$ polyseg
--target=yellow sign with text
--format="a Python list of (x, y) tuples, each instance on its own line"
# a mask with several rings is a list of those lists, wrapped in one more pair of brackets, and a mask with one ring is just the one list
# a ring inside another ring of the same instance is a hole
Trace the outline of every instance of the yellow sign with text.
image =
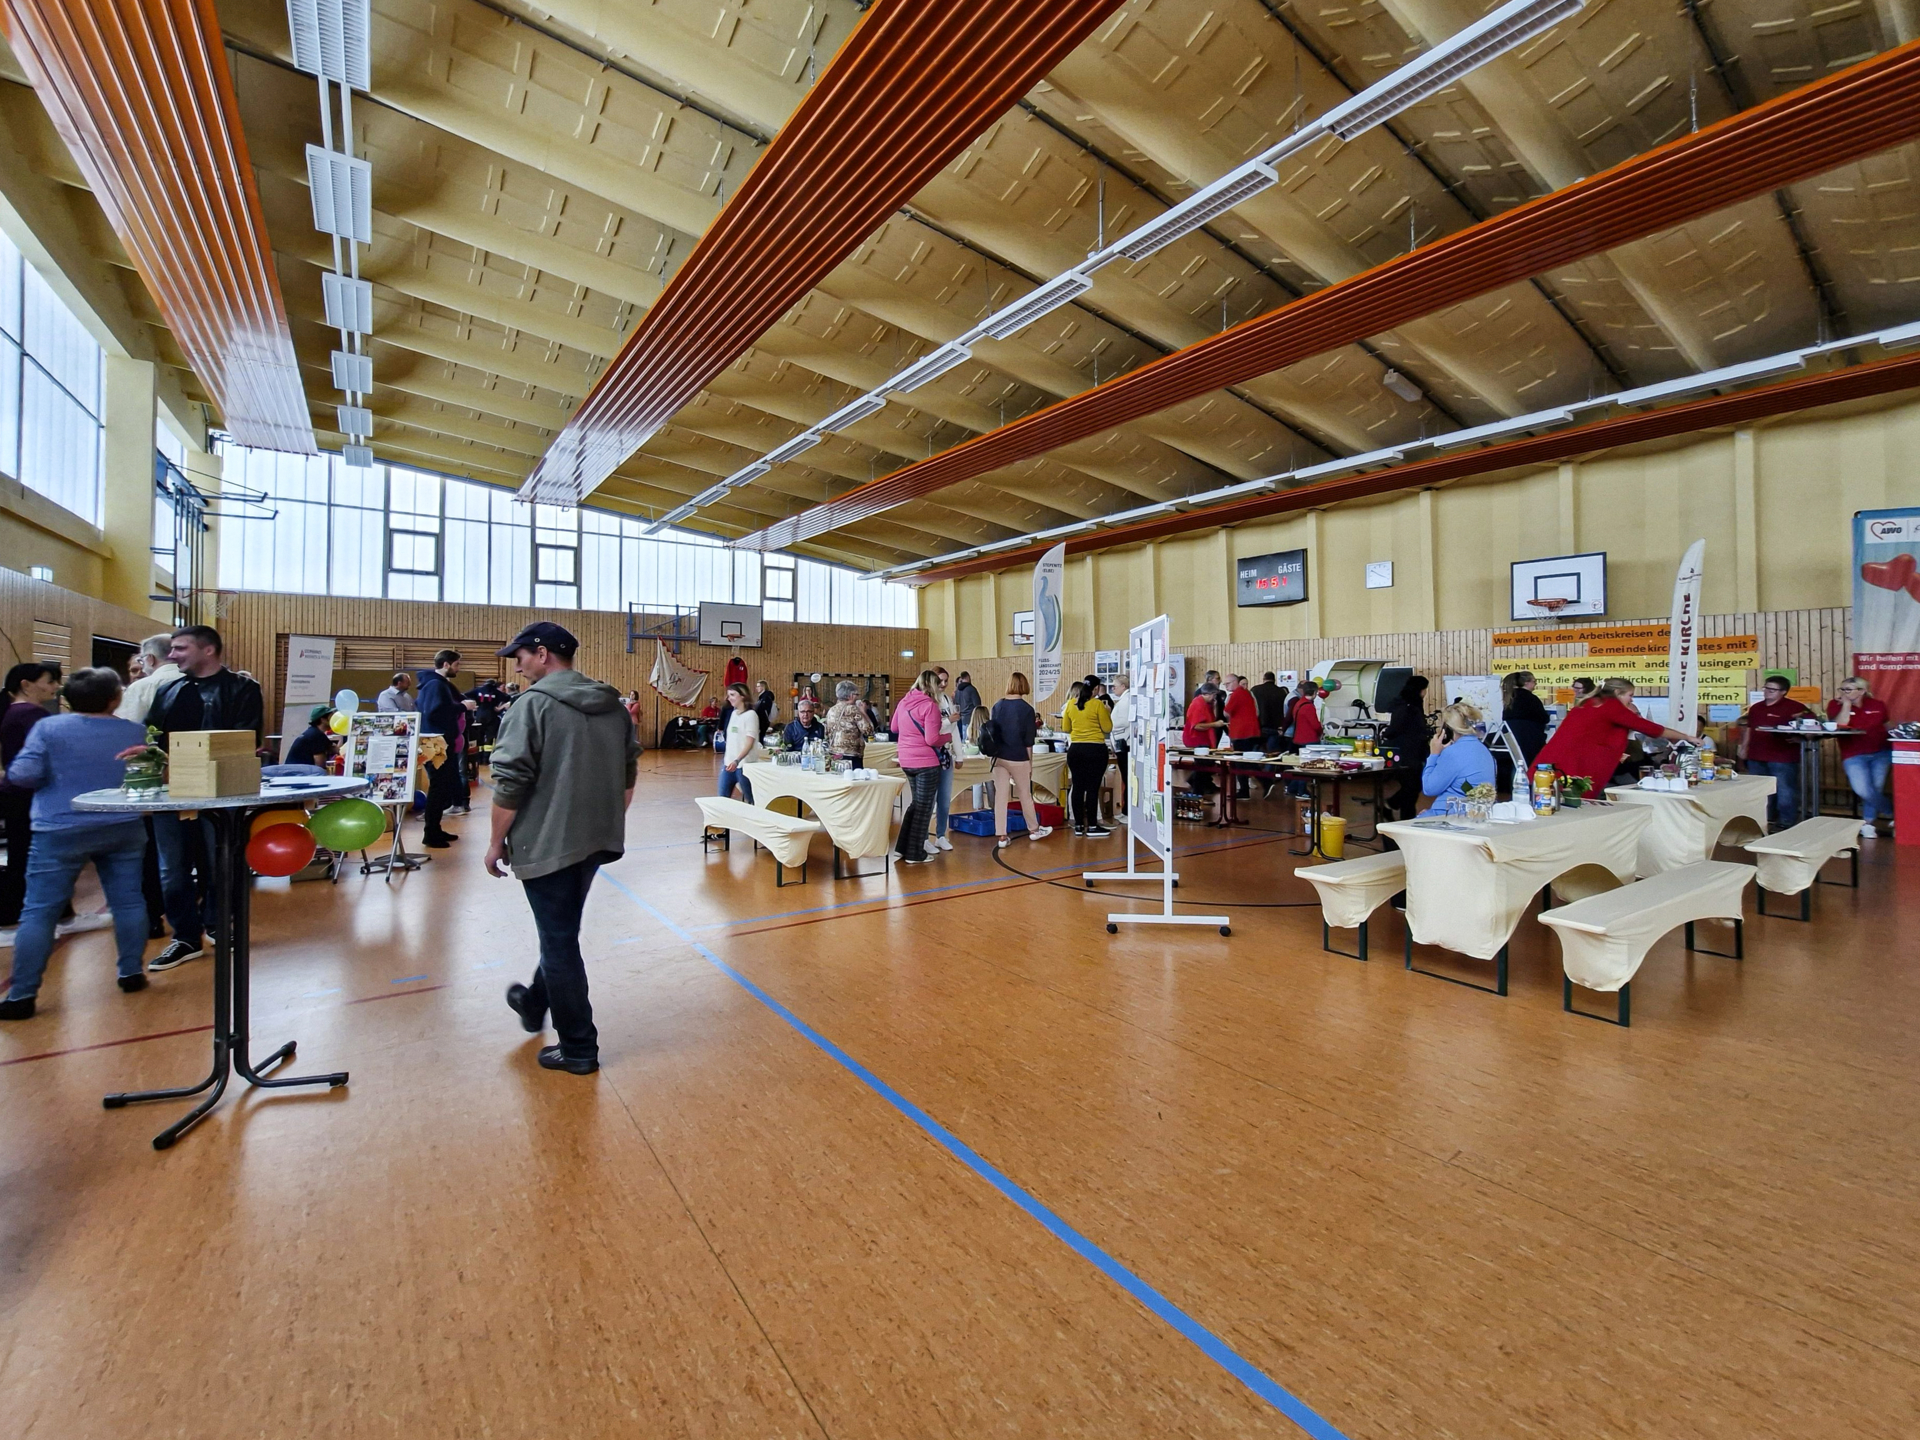
[[(1598, 667), (1592, 659), (1552, 657), (1516, 657), (1493, 659), (1490, 668), (1496, 676), (1523, 670), (1532, 671), (1540, 687), (1555, 690), (1571, 686), (1573, 679), (1583, 676), (1597, 681), (1616, 676), (1627, 680), (1638, 688), (1665, 689), (1671, 676), (1664, 656), (1656, 664), (1651, 657), (1604, 657), (1609, 663)], [(1746, 704), (1751, 683), (1751, 664), (1724, 665), (1722, 656), (1703, 661), (1699, 674), (1699, 704)]]

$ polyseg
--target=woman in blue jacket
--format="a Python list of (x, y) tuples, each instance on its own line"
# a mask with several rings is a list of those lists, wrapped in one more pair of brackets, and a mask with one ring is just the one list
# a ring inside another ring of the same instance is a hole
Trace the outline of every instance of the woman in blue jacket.
[(1445, 799), (1453, 794), (1464, 798), (1469, 789), (1481, 784), (1493, 785), (1497, 768), (1493, 756), (1475, 730), (1483, 718), (1477, 706), (1458, 700), (1441, 713), (1439, 729), (1430, 743), (1430, 752), (1422, 773), (1421, 791), (1433, 802), (1421, 814), (1430, 815), (1443, 808)]

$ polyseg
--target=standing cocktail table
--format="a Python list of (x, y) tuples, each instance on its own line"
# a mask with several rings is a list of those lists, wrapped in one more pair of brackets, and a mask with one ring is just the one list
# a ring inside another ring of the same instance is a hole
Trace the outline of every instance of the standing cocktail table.
[(221, 1099), (233, 1070), (254, 1086), (276, 1088), (320, 1084), (336, 1087), (348, 1083), (346, 1071), (303, 1077), (266, 1078), (260, 1073), (295, 1054), (295, 1042), (287, 1042), (255, 1066), (249, 1056), (250, 912), (251, 886), (246, 864), (247, 822), (258, 811), (318, 800), (334, 800), (364, 793), (369, 783), (359, 778), (313, 777), (266, 783), (258, 793), (210, 799), (175, 799), (163, 792), (137, 798), (120, 789), (85, 792), (71, 802), (77, 811), (144, 815), (204, 813), (212, 825), (215, 840), (209, 932), (214, 944), (213, 1061), (209, 1076), (191, 1086), (107, 1095), (102, 1104), (111, 1110), (138, 1101), (180, 1099), (209, 1092), (193, 1110), (152, 1138), (154, 1149), (167, 1149)]

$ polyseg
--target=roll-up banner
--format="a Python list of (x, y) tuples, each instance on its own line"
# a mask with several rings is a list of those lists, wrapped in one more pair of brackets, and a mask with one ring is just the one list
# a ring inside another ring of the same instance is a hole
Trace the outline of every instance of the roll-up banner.
[(1696, 540), (1687, 550), (1676, 575), (1670, 622), (1669, 655), (1669, 709), (1667, 724), (1672, 728), (1691, 735), (1697, 729), (1700, 672), (1698, 650), (1705, 539)]
[(1035, 621), (1033, 694), (1031, 698), (1036, 709), (1054, 695), (1061, 679), (1064, 630), (1063, 594), (1064, 582), (1064, 541), (1050, 548), (1035, 566), (1033, 578), (1033, 602)]
[(1920, 507), (1857, 512), (1854, 519), (1853, 669), (1868, 682), (1871, 692), (1885, 701), (1893, 721), (1920, 720)]

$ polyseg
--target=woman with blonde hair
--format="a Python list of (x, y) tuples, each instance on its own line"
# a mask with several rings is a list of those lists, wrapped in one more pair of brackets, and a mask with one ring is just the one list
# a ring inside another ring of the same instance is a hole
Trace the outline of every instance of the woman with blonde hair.
[(941, 749), (945, 741), (945, 724), (939, 702), (939, 672), (926, 668), (895, 708), (891, 726), (897, 742), (897, 762), (908, 778), (911, 796), (895, 848), (903, 865), (929, 864), (928, 846), (929, 828), (936, 806), (942, 769)]
[(1625, 755), (1629, 731), (1686, 744), (1696, 743), (1696, 737), (1661, 725), (1642, 716), (1630, 703), (1636, 687), (1624, 678), (1614, 676), (1602, 682), (1595, 693), (1572, 707), (1535, 759), (1536, 765), (1551, 765), (1560, 776), (1585, 776), (1597, 792), (1609, 783)]
[(1477, 706), (1457, 700), (1442, 711), (1437, 732), (1432, 739), (1422, 775), (1421, 790), (1433, 802), (1421, 814), (1431, 814), (1442, 808), (1444, 800), (1452, 795), (1464, 798), (1469, 790), (1479, 785), (1493, 785), (1497, 773), (1494, 759), (1478, 732), (1484, 716)]
[(1031, 791), (1031, 750), (1037, 734), (1038, 717), (1027, 697), (1032, 690), (1026, 674), (1016, 671), (1011, 674), (1005, 697), (994, 704), (988, 723), (994, 726), (993, 749), (994, 812), (997, 847), (1004, 849), (1011, 843), (1008, 831), (1008, 808), (1016, 794), (1026, 822), (1029, 841), (1037, 842), (1051, 833), (1050, 828), (1039, 825)]
[(1892, 752), (1888, 731), (1889, 713), (1885, 701), (1871, 695), (1867, 681), (1857, 675), (1842, 681), (1837, 698), (1827, 703), (1826, 715), (1842, 729), (1859, 730), (1861, 735), (1841, 738), (1839, 746), (1843, 770), (1861, 805), (1863, 819), (1859, 834), (1864, 837), (1878, 837), (1877, 819), (1885, 817), (1890, 827), (1894, 822), (1884, 794), (1891, 770)]

